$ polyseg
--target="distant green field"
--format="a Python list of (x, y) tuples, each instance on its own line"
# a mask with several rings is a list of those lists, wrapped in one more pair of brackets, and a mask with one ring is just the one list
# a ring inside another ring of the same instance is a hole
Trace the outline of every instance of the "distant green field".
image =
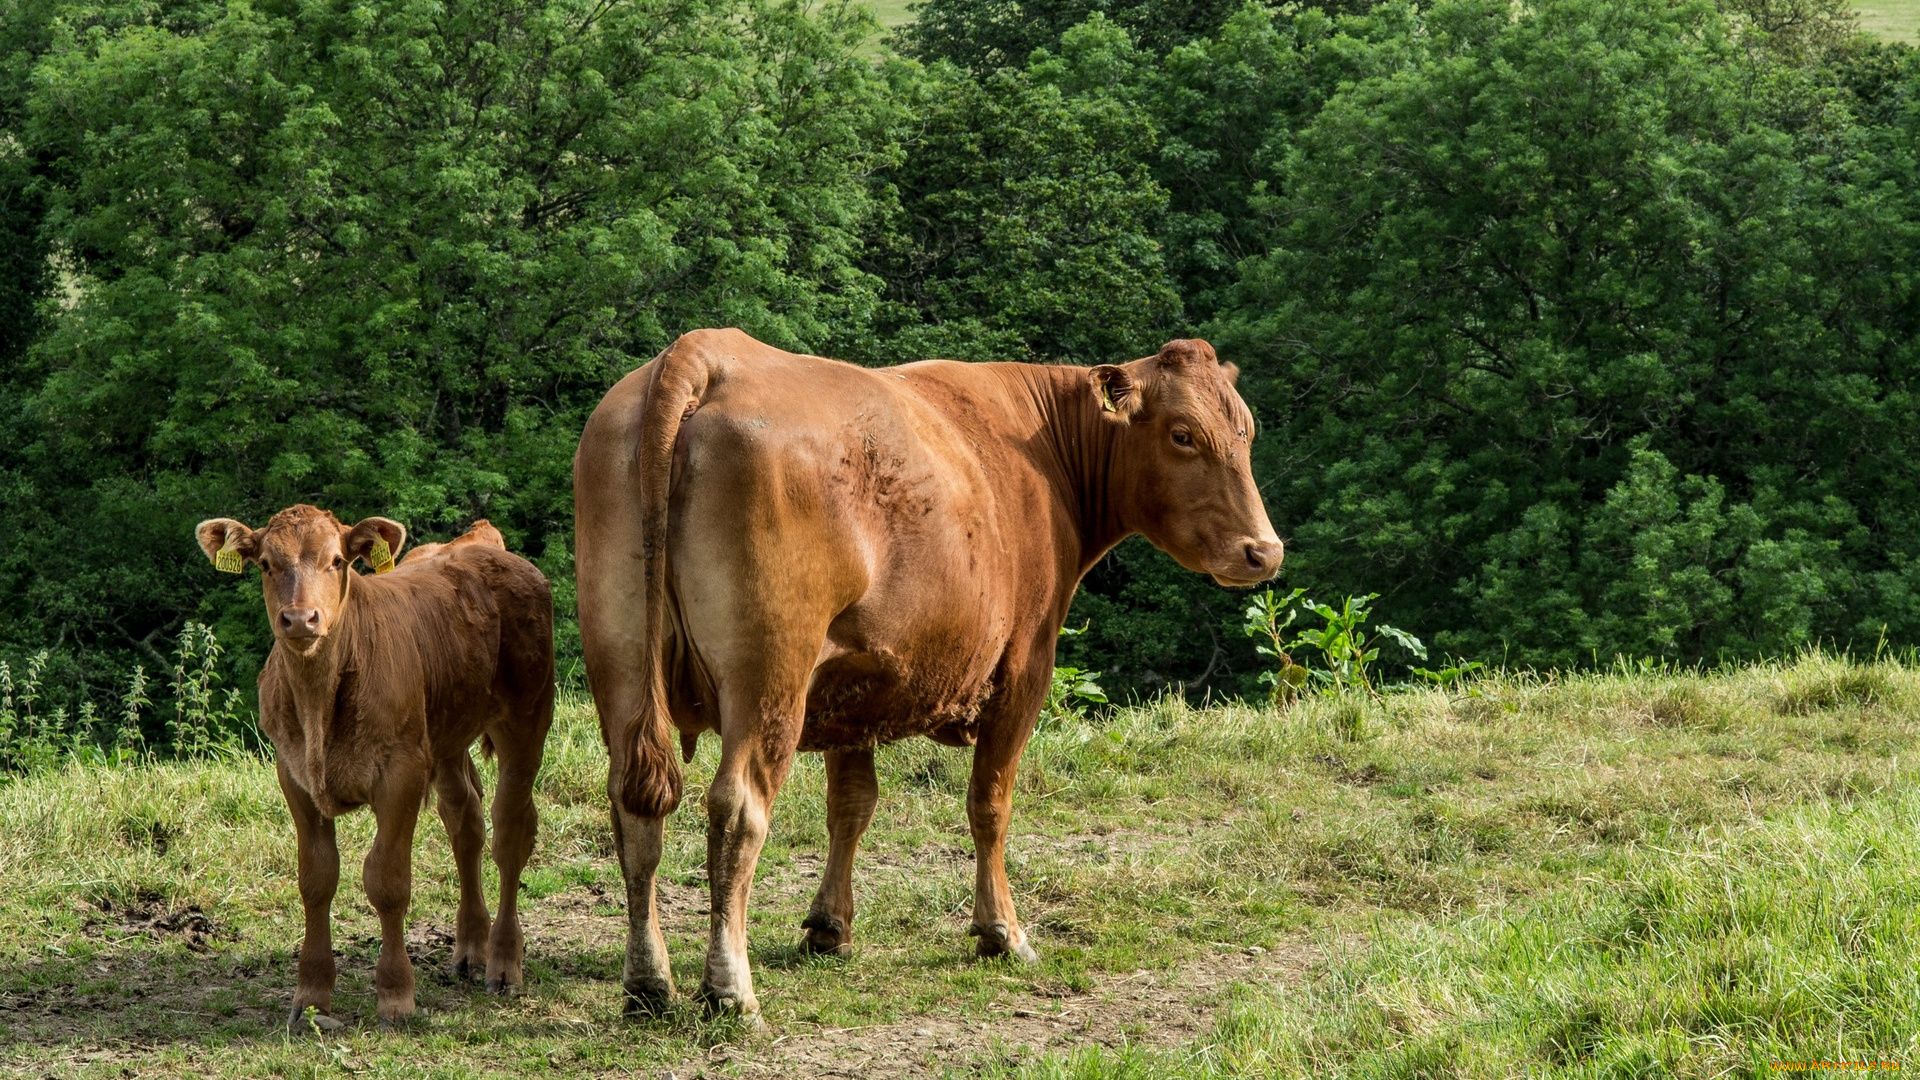
[[(1911, 42), (1920, 41), (1920, 0), (1867, 0), (1856, 4), (1863, 29), (1889, 39)], [(883, 9), (889, 5), (878, 5)]]
[[(1864, 0), (1856, 4), (1863, 28), (1886, 38), (1911, 42), (1920, 41), (1920, 0)], [(894, 27), (910, 20), (909, 6), (915, 0), (866, 0), (884, 26)]]
[(909, 6), (915, 0), (867, 0), (867, 5), (875, 12), (882, 24), (888, 27), (896, 26), (911, 20)]

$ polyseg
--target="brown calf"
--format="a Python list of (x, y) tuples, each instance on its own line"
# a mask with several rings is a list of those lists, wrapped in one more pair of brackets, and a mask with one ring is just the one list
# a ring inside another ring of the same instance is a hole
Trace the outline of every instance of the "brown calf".
[(579, 611), (585, 659), (610, 758), (609, 785), (631, 919), (624, 981), (631, 1009), (656, 1008), (673, 990), (653, 897), (664, 817), (680, 801), (681, 777), (670, 740), (677, 730), (688, 753), (700, 731), (718, 731), (722, 758), (706, 793), (711, 924), (702, 994), (717, 1007), (756, 1012), (746, 945), (746, 904), (774, 798), (798, 749), (825, 752), (830, 846), (826, 870), (805, 926), (810, 949), (841, 954), (853, 937), (852, 858), (877, 802), (874, 746), (918, 734), (949, 745), (977, 745), (966, 804), (976, 849), (973, 930), (981, 955), (1035, 956), (1016, 915), (1003, 861), (1016, 765), (1049, 689), (1055, 643), (1080, 577), (1117, 542), (1137, 531), (1189, 568), (1229, 585), (1252, 585), (1277, 573), (1283, 555), (1249, 470), (1253, 419), (1233, 387), (1236, 373), (1204, 341), (1176, 341), (1131, 364), (1090, 368), (932, 361), (876, 370), (780, 351), (733, 330), (692, 332), (613, 387), (589, 420), (574, 460)]
[[(356, 558), (387, 570), (406, 541), (404, 526), (377, 516), (347, 528), (328, 512), (302, 504), (283, 511), (257, 531), (229, 518), (204, 521), (195, 529), (199, 544), (215, 565), (238, 572), (241, 561), (258, 564), (275, 645), (259, 678), (261, 725), (274, 744), (279, 782), (295, 823), (305, 929), (289, 1026), (299, 1031), (305, 1009), (313, 1006), (328, 1029), (343, 1026), (329, 1016), (335, 977), (329, 913), (340, 873), (333, 818), (362, 804), (373, 807), (378, 831), (363, 868), (363, 885), (382, 923), (382, 949), (376, 969), (377, 1013), (383, 1029), (414, 1014), (414, 973), (405, 949), (405, 921), (411, 890), (411, 848), (416, 820), (431, 783), (454, 850), (461, 885), (453, 956), (461, 978), (484, 962), (488, 992), (511, 992), (521, 984), (524, 947), (516, 906), (519, 875), (532, 850), (537, 821), (531, 795), (553, 709), (552, 604), (547, 580), (530, 563), (507, 552), (490, 524), (377, 577), (354, 572)], [(479, 862), (487, 831), (482, 820), (480, 778), (468, 750), (476, 739), (499, 756), (499, 781), (493, 805), (493, 856), (500, 874), (500, 918), (489, 920)]]

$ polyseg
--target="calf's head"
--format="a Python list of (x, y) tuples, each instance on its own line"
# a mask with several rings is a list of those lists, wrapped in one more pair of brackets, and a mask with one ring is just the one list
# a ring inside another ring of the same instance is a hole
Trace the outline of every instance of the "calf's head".
[(1272, 578), (1280, 569), (1284, 548), (1273, 529), (1252, 476), (1250, 452), (1255, 426), (1250, 412), (1234, 388), (1238, 368), (1218, 361), (1209, 343), (1197, 339), (1168, 342), (1157, 355), (1122, 365), (1103, 365), (1089, 370), (1095, 405), (1104, 421), (1119, 426), (1111, 493), (1122, 521), (1191, 570), (1208, 574), (1222, 585), (1249, 586)]
[(407, 535), (405, 527), (387, 518), (370, 517), (348, 528), (331, 513), (303, 504), (276, 513), (266, 526), (256, 531), (233, 519), (219, 518), (201, 522), (196, 528), (196, 538), (209, 559), (222, 568), (237, 570), (246, 561), (260, 566), (264, 601), (275, 638), (297, 652), (311, 652), (333, 629), (351, 587), (352, 564), (357, 558), (386, 565), (403, 547)]

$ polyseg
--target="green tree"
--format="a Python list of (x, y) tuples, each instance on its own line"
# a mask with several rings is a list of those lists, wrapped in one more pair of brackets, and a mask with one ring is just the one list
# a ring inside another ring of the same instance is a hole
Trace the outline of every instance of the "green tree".
[(916, 126), (904, 160), (882, 177), (886, 207), (859, 263), (882, 285), (875, 320), (844, 340), (846, 354), (870, 361), (896, 362), (931, 357), (1104, 363), (1149, 354), (1182, 327), (1179, 298), (1167, 278), (1156, 234), (1168, 197), (1148, 168), (1157, 138), (1151, 116), (1130, 94), (1141, 59), (1123, 31), (1098, 16), (1065, 35), (1057, 56), (1042, 49), (1029, 68), (1001, 70), (976, 83), (946, 65), (936, 65), (916, 88)]
[(1420, 14), (1419, 53), (1340, 92), (1297, 134), (1260, 205), (1284, 224), (1267, 253), (1245, 263), (1233, 310), (1216, 325), (1223, 349), (1242, 358), (1272, 439), (1260, 449), (1275, 508), (1299, 538), (1289, 561), (1316, 588), (1387, 591), (1383, 614), (1457, 652), (1562, 666), (1617, 652), (1704, 659), (1784, 652), (1811, 635), (1869, 643), (1885, 622), (1910, 641), (1920, 625), (1895, 599), (1910, 594), (1916, 473), (1912, 426), (1915, 298), (1906, 271), (1914, 252), (1910, 138), (1876, 150), (1851, 122), (1809, 139), (1780, 125), (1714, 9), (1657, 0), (1547, 0), (1518, 12), (1502, 0), (1437, 3)]
[(1135, 43), (1152, 53), (1163, 54), (1174, 46), (1211, 35), (1245, 0), (921, 0), (911, 8), (915, 17), (895, 34), (901, 51), (929, 62), (946, 60), (981, 76), (1002, 68), (1025, 66), (1034, 50), (1055, 48), (1068, 30), (1098, 16), (1124, 29)]
[(856, 53), (874, 27), (862, 9), (735, 0), (475, 0), (366, 7), (330, 0), (233, 1), (188, 9), (67, 7), (35, 63), (21, 134), (47, 204), (41, 236), (70, 274), (21, 372), (32, 433), (0, 524), (7, 632), (150, 652), (191, 613), (215, 623), (222, 640), (260, 653), (265, 638), (251, 584), (210, 576), (188, 537), (193, 521), (218, 513), (256, 519), (295, 501), (402, 518), (424, 539), (489, 515), (517, 548), (564, 574), (570, 538), (569, 462), (580, 421), (610, 383), (687, 328), (730, 324), (796, 348), (865, 317), (874, 284), (853, 263), (870, 205), (867, 176), (892, 159), (893, 96), (880, 71)]

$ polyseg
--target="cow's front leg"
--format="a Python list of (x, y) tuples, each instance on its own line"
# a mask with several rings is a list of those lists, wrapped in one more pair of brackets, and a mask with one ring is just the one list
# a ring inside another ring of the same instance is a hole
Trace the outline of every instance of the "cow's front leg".
[(853, 909), (852, 868), (859, 841), (872, 820), (879, 795), (872, 750), (836, 750), (825, 752), (827, 783), (828, 825), (830, 840), (828, 862), (817, 894), (802, 927), (808, 931), (805, 946), (811, 952), (845, 956), (851, 953)]
[(976, 951), (982, 957), (1011, 955), (1027, 963), (1038, 959), (1016, 915), (1005, 867), (1005, 845), (1011, 814), (1012, 795), (1018, 762), (1036, 718), (1037, 710), (1018, 721), (1004, 714), (998, 723), (983, 721), (969, 786), (967, 808), (975, 850), (976, 874), (976, 897), (970, 935), (977, 938)]
[[(290, 1033), (301, 1034), (313, 1027), (328, 1031), (346, 1026), (329, 1015), (336, 974), (330, 927), (330, 910), (339, 880), (339, 859), (333, 820), (322, 815), (306, 791), (299, 787), (282, 763), (276, 771), (296, 829), (298, 885), (303, 908), (304, 933), (297, 964), (297, 986), (288, 1023)], [(310, 1021), (304, 1015), (309, 1006), (316, 1012)]]
[(368, 899), (381, 921), (382, 947), (375, 971), (377, 1013), (382, 1030), (390, 1030), (416, 1013), (414, 969), (405, 948), (406, 917), (411, 894), (411, 857), (414, 831), (428, 778), (429, 767), (409, 768), (397, 763), (390, 766), (372, 803), (378, 826), (373, 845), (363, 865), (363, 882)]

